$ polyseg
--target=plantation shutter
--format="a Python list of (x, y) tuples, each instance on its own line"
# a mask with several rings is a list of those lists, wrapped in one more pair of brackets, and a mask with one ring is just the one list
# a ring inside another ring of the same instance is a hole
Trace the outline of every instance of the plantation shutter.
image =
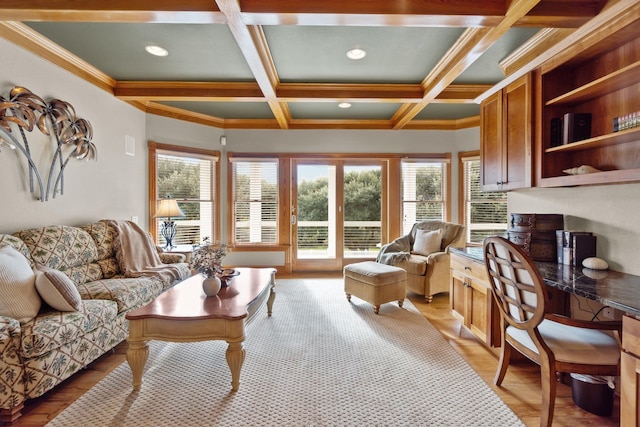
[(463, 183), (464, 187), (465, 213), (465, 222), (467, 233), (467, 242), (473, 244), (482, 244), (485, 237), (498, 234), (504, 234), (507, 228), (507, 195), (503, 192), (482, 192), (480, 182), (480, 161), (479, 157), (475, 156), (462, 159), (464, 170), (464, 174)]
[(445, 210), (447, 198), (447, 161), (422, 159), (423, 160), (402, 160), (402, 219), (403, 234), (408, 234), (415, 223), (426, 220), (443, 220), (445, 216)]
[[(157, 154), (157, 199), (169, 198), (176, 199), (185, 216), (171, 219), (176, 222), (177, 233), (173, 244), (199, 244), (205, 236), (212, 241), (218, 240), (214, 235), (213, 226), (215, 219), (215, 206), (214, 193), (217, 162), (217, 158), (209, 156), (201, 156), (163, 151)], [(158, 222), (157, 230), (160, 230), (160, 224), (166, 218), (157, 218)], [(157, 241), (162, 241), (158, 232)]]
[(234, 244), (273, 244), (278, 243), (278, 161), (274, 159), (232, 159), (232, 189)]

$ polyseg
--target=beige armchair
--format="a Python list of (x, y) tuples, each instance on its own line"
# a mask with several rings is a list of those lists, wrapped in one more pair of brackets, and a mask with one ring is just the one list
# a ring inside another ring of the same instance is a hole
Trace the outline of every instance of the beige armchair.
[[(407, 290), (425, 296), (428, 302), (432, 301), (433, 295), (449, 291), (450, 265), (449, 248), (454, 247), (464, 247), (466, 243), (465, 226), (458, 224), (432, 220), (415, 223), (409, 234), (398, 238), (382, 247), (377, 257), (378, 262), (403, 268), (407, 271)], [(424, 230), (429, 231), (440, 230), (441, 241), (439, 247), (427, 253), (422, 247), (418, 254), (415, 246), (417, 234), (425, 235), (417, 230)]]

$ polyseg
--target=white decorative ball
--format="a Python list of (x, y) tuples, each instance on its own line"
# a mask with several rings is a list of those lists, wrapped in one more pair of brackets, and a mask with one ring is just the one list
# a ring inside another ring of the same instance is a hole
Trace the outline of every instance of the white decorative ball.
[(584, 258), (583, 263), (582, 263), (584, 267), (596, 270), (604, 270), (608, 269), (608, 263), (604, 260), (600, 258), (594, 257), (590, 257), (585, 259)]

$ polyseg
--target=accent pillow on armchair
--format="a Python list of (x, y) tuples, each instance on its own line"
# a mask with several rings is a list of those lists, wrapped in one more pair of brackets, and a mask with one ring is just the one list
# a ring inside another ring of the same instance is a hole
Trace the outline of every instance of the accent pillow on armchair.
[(441, 251), (442, 233), (440, 229), (432, 231), (417, 229), (414, 244), (411, 252), (419, 255), (428, 256), (433, 253)]

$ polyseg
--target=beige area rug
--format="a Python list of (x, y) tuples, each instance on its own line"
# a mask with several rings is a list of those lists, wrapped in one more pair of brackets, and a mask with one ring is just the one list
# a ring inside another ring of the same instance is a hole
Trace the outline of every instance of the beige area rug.
[(277, 280), (273, 317), (268, 318), (264, 307), (248, 325), (245, 343), (246, 357), (241, 374), (241, 384), (238, 393), (231, 393), (229, 369), (225, 361), (226, 342), (176, 343), (150, 342), (150, 354), (140, 391), (132, 392), (130, 370), (126, 361), (47, 425), (51, 427), (61, 426), (329, 426), (522, 426), (522, 422), (456, 352), (407, 299), (402, 310), (395, 303), (382, 305), (379, 315), (375, 315), (371, 306), (355, 297), (347, 303), (341, 279)]

